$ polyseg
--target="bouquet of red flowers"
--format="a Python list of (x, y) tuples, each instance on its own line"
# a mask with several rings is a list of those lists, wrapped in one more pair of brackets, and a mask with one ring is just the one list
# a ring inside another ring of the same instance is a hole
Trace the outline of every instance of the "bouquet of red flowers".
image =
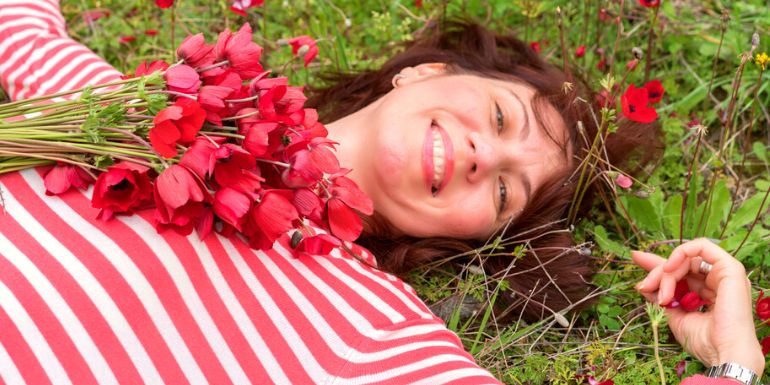
[[(260, 64), (262, 48), (252, 41), (252, 30), (247, 23), (238, 32), (222, 31), (215, 44), (207, 44), (202, 34), (188, 36), (177, 49), (178, 62), (170, 65), (163, 61), (141, 64), (136, 71), (117, 82), (0, 105), (0, 173), (49, 164), (54, 165), (44, 178), (49, 196), (94, 184), (91, 204), (105, 221), (116, 215), (129, 215), (137, 210), (155, 207), (154, 221), (157, 231), (171, 229), (185, 235), (196, 229), (202, 238), (214, 231), (226, 235), (241, 234), (253, 248), (268, 249), (279, 236), (296, 227), (292, 243), (301, 253), (322, 254), (345, 241), (354, 241), (363, 229), (359, 214), (370, 215), (373, 209), (371, 200), (345, 174), (349, 171), (341, 167), (334, 153), (335, 142), (331, 141), (315, 110), (304, 108), (304, 88), (290, 86), (285, 77), (270, 77)], [(315, 234), (309, 224), (326, 230), (329, 234)]]

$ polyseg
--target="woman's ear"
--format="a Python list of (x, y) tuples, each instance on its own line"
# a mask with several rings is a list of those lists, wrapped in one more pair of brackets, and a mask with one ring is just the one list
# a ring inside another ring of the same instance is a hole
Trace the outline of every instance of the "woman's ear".
[(439, 75), (444, 75), (447, 71), (447, 63), (432, 62), (434, 63), (423, 63), (413, 67), (404, 67), (394, 78), (394, 86), (402, 86), (434, 76)]

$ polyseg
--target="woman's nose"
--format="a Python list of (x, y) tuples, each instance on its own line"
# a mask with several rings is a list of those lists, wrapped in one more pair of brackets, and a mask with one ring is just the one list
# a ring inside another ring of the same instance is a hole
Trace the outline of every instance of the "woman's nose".
[(467, 177), (469, 182), (474, 183), (482, 180), (492, 173), (498, 167), (501, 160), (497, 147), (491, 138), (487, 138), (478, 132), (472, 132), (468, 134), (469, 144), (467, 162)]

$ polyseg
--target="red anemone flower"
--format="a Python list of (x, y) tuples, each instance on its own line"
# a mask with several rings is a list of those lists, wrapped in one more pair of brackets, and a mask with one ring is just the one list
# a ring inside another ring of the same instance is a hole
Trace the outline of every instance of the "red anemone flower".
[(211, 202), (211, 197), (206, 188), (194, 174), (185, 167), (180, 165), (172, 165), (161, 173), (156, 180), (153, 193), (156, 207), (155, 216), (155, 225), (157, 230), (161, 231), (170, 228), (183, 235), (189, 235), (197, 221), (205, 220), (206, 203)]
[(770, 354), (770, 336), (767, 336), (763, 338), (760, 343), (762, 348), (762, 351), (763, 355), (768, 355), (769, 352)]
[(230, 8), (233, 12), (245, 17), (247, 16), (246, 9), (263, 5), (264, 0), (234, 0)]
[(293, 55), (297, 56), (305, 51), (303, 57), (304, 61), (304, 66), (307, 67), (310, 63), (317, 55), (319, 50), (318, 49), (316, 41), (311, 37), (306, 35), (302, 35), (288, 40), (288, 42), (292, 47), (292, 51)]
[(200, 68), (205, 67), (214, 63), (215, 58), (213, 45), (208, 45), (205, 43), (205, 39), (202, 33), (198, 33), (198, 34), (187, 36), (177, 49), (177, 56), (184, 60), (189, 65), (195, 68)]
[(263, 48), (253, 41), (252, 30), (249, 24), (244, 24), (236, 33), (226, 30), (219, 35), (215, 48), (216, 54), (219, 60), (228, 60), (233, 70), (244, 78), (253, 78), (262, 73), (263, 69), (259, 62)]
[(83, 189), (87, 188), (95, 180), (85, 170), (78, 166), (64, 163), (60, 163), (48, 171), (44, 178), (44, 185), (46, 189), (46, 195), (58, 195), (64, 193), (73, 187)]
[(648, 92), (648, 98), (650, 103), (654, 104), (660, 102), (665, 91), (662, 85), (661, 81), (656, 79), (648, 82), (643, 86)]
[(762, 291), (759, 296), (756, 303), (756, 311), (757, 315), (761, 320), (765, 321), (770, 320), (770, 296), (764, 298), (764, 292)]
[(158, 30), (154, 29), (148, 29), (144, 31), (145, 35), (150, 36), (154, 36), (158, 34)]
[(137, 67), (134, 73), (130, 74), (122, 75), (120, 79), (126, 79), (148, 75), (149, 75), (157, 71), (162, 71), (166, 70), (170, 65), (163, 60), (157, 60), (152, 62), (148, 65), (146, 61), (142, 61)]
[(152, 200), (152, 184), (148, 174), (149, 168), (132, 162), (122, 162), (108, 168), (106, 172), (101, 173), (96, 181), (92, 198), (92, 206), (101, 210), (96, 218), (110, 219), (114, 213), (130, 213), (135, 209)]
[(638, 0), (639, 4), (645, 7), (650, 8), (654, 8), (659, 6), (660, 4), (660, 0)]
[(532, 50), (539, 54), (540, 52), (541, 54), (541, 46), (539, 42), (535, 41), (529, 43)]
[(683, 311), (689, 312), (696, 311), (702, 306), (708, 304), (708, 302), (700, 297), (696, 292), (690, 291), (689, 286), (686, 279), (681, 279), (676, 285), (674, 297), (672, 301), (664, 307), (673, 308), (681, 307)]
[(168, 68), (164, 76), (167, 83), (167, 88), (171, 91), (179, 92), (187, 94), (193, 94), (198, 93), (201, 83), (200, 77), (195, 69), (187, 65), (181, 64)]
[(585, 45), (580, 45), (576, 50), (575, 52), (575, 56), (578, 58), (582, 58), (585, 54), (586, 49)]
[(164, 9), (172, 6), (174, 2), (174, 0), (155, 0), (156, 5), (159, 7)]
[(186, 144), (192, 142), (200, 129), (206, 116), (205, 112), (196, 101), (186, 98), (180, 98), (173, 105), (160, 110), (153, 120), (154, 125), (150, 130), (148, 136), (153, 147), (162, 157), (171, 158), (177, 155), (176, 143)]
[(648, 105), (649, 101), (648, 91), (644, 88), (637, 88), (631, 83), (621, 98), (621, 105), (623, 115), (630, 120), (642, 123), (650, 123), (656, 120), (658, 116), (656, 110)]
[(119, 42), (123, 44), (126, 44), (132, 42), (136, 40), (136, 37), (131, 35), (125, 35), (127, 36), (122, 36), (119, 38)]

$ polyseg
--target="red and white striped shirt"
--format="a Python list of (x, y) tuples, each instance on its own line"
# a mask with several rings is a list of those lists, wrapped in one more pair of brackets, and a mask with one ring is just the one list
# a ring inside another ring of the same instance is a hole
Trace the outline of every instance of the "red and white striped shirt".
[[(194, 234), (184, 238), (173, 232), (157, 233), (152, 224), (152, 211), (106, 221), (98, 220), (90, 202), (90, 191), (72, 191), (56, 197), (45, 196), (41, 169), (0, 175), (5, 211), (0, 217), (0, 377), (6, 384), (140, 384), (230, 384), (304, 384), (499, 383), (485, 370), (476, 365), (455, 334), (427, 309), (410, 287), (397, 278), (370, 267), (339, 249), (324, 257), (294, 257), (285, 234), (271, 250), (257, 252), (238, 240), (214, 235), (202, 241)], [(95, 54), (67, 36), (57, 0), (19, 1), (0, 0), (0, 76), (3, 86), (14, 100), (116, 80), (121, 75)]]
[[(195, 234), (185, 237), (172, 232), (158, 234), (152, 224), (152, 212), (146, 211), (130, 217), (120, 216), (109, 221), (98, 220), (90, 202), (91, 191), (72, 191), (56, 197), (45, 196), (41, 169), (0, 175), (0, 191), (5, 210), (0, 215), (0, 383), (11, 384), (363, 384), (499, 384), (489, 372), (476, 365), (453, 332), (420, 301), (413, 289), (394, 276), (383, 273), (338, 250), (325, 257), (294, 257), (285, 234), (270, 250), (257, 252), (238, 240), (213, 235), (202, 241)], [(69, 38), (56, 0), (0, 0), (0, 84), (15, 100), (116, 80), (121, 74), (87, 48)], [(375, 262), (365, 250), (354, 246), (354, 250)]]

